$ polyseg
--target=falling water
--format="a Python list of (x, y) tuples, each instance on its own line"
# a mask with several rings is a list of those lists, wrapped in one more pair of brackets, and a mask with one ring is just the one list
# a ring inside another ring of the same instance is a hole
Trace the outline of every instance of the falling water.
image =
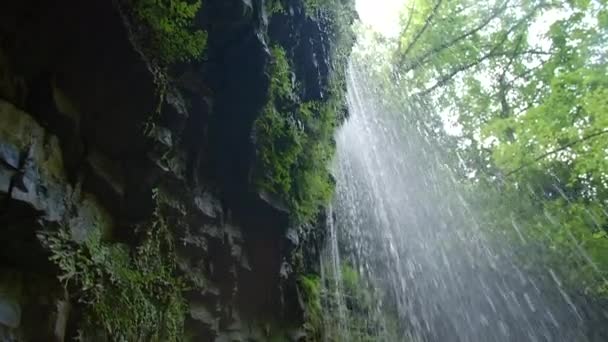
[[(362, 69), (351, 64), (348, 73), (348, 100), (350, 116), (337, 135), (338, 150), (335, 166), (337, 186), (333, 209), (328, 218), (329, 233), (327, 252), (322, 261), (326, 297), (325, 304), (326, 316), (333, 317), (326, 324), (328, 341), (534, 341), (600, 341), (587, 325), (590, 318), (600, 315), (584, 303), (569, 296), (553, 270), (541, 268), (540, 272), (520, 266), (507, 246), (488, 238), (475, 214), (457, 188), (455, 179), (439, 151), (422, 129), (409, 120), (414, 112), (420, 117), (426, 109), (415, 105), (394, 112), (386, 109)], [(346, 279), (342, 279), (341, 265), (351, 265), (360, 275), (360, 287), (368, 291), (369, 306), (363, 309), (351, 307), (359, 304), (345, 291)], [(366, 316), (363, 321), (345, 317), (349, 315)]]

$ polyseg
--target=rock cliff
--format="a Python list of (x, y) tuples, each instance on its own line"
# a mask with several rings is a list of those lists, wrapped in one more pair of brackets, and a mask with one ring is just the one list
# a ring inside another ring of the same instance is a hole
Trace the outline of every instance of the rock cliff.
[(278, 196), (261, 191), (253, 179), (254, 169), (259, 168), (253, 127), (269, 98), (271, 44), (281, 44), (294, 65), (292, 79), (298, 90), (298, 101), (326, 101), (331, 72), (340, 67), (331, 53), (332, 35), (323, 16), (306, 15), (304, 2), (297, 0), (279, 2), (282, 11), (271, 16), (263, 0), (205, 0), (193, 23), (207, 33), (207, 49), (201, 59), (161, 67), (141, 45), (141, 27), (133, 21), (128, 2), (104, 0), (83, 1), (11, 0), (0, 3), (0, 271), (0, 340), (34, 341), (93, 340), (166, 340), (175, 338), (202, 341), (290, 341), (311, 340), (305, 328), (306, 307), (297, 276), (315, 270), (317, 250), (324, 233), (317, 223), (323, 214), (307, 222), (296, 221)]

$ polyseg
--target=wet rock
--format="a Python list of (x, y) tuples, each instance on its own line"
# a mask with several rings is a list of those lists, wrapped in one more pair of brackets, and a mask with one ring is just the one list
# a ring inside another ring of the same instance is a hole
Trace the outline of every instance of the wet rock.
[[(88, 153), (87, 160), (91, 170), (91, 176), (98, 178), (102, 184), (100, 186), (112, 192), (115, 200), (118, 200), (124, 197), (125, 189), (125, 185), (124, 174), (119, 164), (112, 161), (96, 150), (93, 150)], [(95, 192), (101, 191), (99, 190)]]
[(29, 272), (25, 272), (2, 268), (0, 272), (0, 341), (61, 341), (60, 336), (67, 320), (70, 310), (61, 312), (57, 305), (61, 299), (60, 287), (55, 277)]
[(280, 196), (274, 194), (266, 191), (260, 191), (259, 193), (259, 197), (272, 208), (284, 213), (289, 213), (289, 208), (285, 202), (280, 198)]
[[(48, 134), (30, 115), (18, 109), (10, 103), (0, 100), (0, 122), (4, 123), (0, 128), (0, 145), (4, 146), (5, 156), (9, 161), (5, 164), (12, 165), (18, 164), (19, 169), (17, 175), (13, 174), (11, 178), (12, 191), (9, 195), (14, 199), (28, 204), (36, 210), (45, 214), (47, 221), (58, 221), (65, 213), (65, 204), (63, 200), (65, 188), (65, 177), (61, 152), (57, 138)], [(12, 173), (5, 170), (4, 177), (0, 184), (5, 184), (0, 189), (6, 189), (6, 179)], [(14, 161), (18, 150), (19, 162)]]
[(240, 257), (240, 262), (239, 264), (242, 270), (243, 270), (251, 272), (252, 270), (251, 264), (247, 255), (248, 254), (243, 254), (241, 258)]
[[(269, 79), (266, 68), (270, 59), (263, 0), (207, 0), (199, 24), (210, 33), (205, 61), (176, 66), (178, 76), (165, 89), (164, 102), (159, 105), (155, 76), (129, 39), (128, 33), (111, 1), (86, 2), (70, 0), (61, 3), (36, 0), (0, 2), (0, 34), (17, 45), (0, 57), (0, 136), (0, 198), (11, 204), (0, 213), (1, 238), (11, 241), (0, 252), (1, 261), (48, 276), (19, 306), (21, 310), (19, 328), (44, 325), (34, 340), (61, 340), (81, 323), (69, 315), (79, 311), (56, 286), (57, 269), (48, 261), (48, 251), (41, 249), (34, 232), (39, 229), (51, 229), (67, 224), (72, 240), (81, 244), (95, 234), (124, 243), (134, 243), (132, 227), (150, 219), (154, 209), (153, 188), (159, 188), (166, 220), (175, 236), (178, 272), (194, 288), (186, 293), (191, 307), (187, 319), (188, 331), (195, 331), (196, 340), (265, 341), (271, 336), (269, 327), (260, 328), (257, 320), (300, 322), (301, 318), (283, 317), (285, 288), (296, 286), (284, 279), (292, 275), (287, 254), (300, 242), (297, 229), (287, 229), (289, 206), (269, 193), (257, 194), (250, 177), (254, 150), (251, 127), (268, 98)], [(320, 98), (326, 58), (321, 52), (323, 32), (311, 26), (279, 25), (287, 36), (297, 35), (297, 47), (288, 47), (289, 53), (301, 53), (306, 66), (296, 71), (296, 80), (302, 80), (308, 98)], [(17, 311), (8, 304), (0, 308), (5, 321), (15, 326)], [(110, 340), (102, 330), (84, 330), (83, 340)], [(291, 21), (302, 20), (302, 2), (290, 1)], [(8, 84), (5, 65), (24, 72), (18, 76), (11, 70)]]
[[(163, 114), (168, 116), (172, 119), (180, 122), (184, 122), (190, 114), (184, 97), (180, 91), (174, 86), (170, 86), (167, 91), (165, 98), (166, 105), (167, 105), (163, 111)], [(195, 93), (200, 93), (199, 87), (203, 87), (202, 85), (198, 85), (201, 80), (199, 79), (196, 85), (192, 85), (192, 88), (188, 88)], [(191, 73), (188, 75), (192, 75)]]
[(17, 171), (20, 167), (20, 151), (15, 148), (15, 146), (7, 144), (0, 144), (0, 158), (5, 165)]
[(75, 101), (74, 101), (67, 96), (62, 89), (57, 86), (57, 85), (53, 78), (51, 81), (51, 86), (53, 101), (58, 113), (64, 115), (73, 122), (76, 123), (81, 119), (81, 112), (78, 108), (78, 106)]
[(312, 18), (304, 13), (304, 9), (301, 2), (290, 3), (289, 10), (285, 14), (276, 15), (269, 23), (269, 36), (283, 46), (292, 59), (295, 70), (296, 78), (301, 85), (302, 92), (301, 97), (305, 100), (320, 100), (324, 98), (328, 87), (331, 66), (330, 59), (330, 48), (329, 32), (327, 32), (327, 24), (322, 16), (318, 18)]
[[(181, 239), (183, 247), (195, 248), (199, 253), (203, 252), (207, 252), (209, 244), (208, 239), (209, 235), (205, 236), (198, 234), (193, 233), (188, 229), (185, 234)], [(214, 226), (209, 226), (212, 227)]]
[(285, 234), (286, 239), (290, 242), (293, 247), (297, 247), (299, 245), (300, 241), (300, 233), (298, 228), (292, 226), (287, 229), (287, 230)]
[(1, 47), (0, 48), (0, 98), (4, 99), (16, 104), (21, 105), (23, 104), (23, 99), (26, 91), (24, 82), (13, 73), (13, 67)]
[(191, 250), (193, 249), (186, 250), (182, 247), (178, 245), (177, 262), (178, 268), (192, 284), (194, 284), (198, 292), (204, 296), (207, 294), (211, 294), (211, 296), (216, 296), (220, 293), (207, 293), (214, 288), (208, 276), (204, 259), (202, 256), (202, 251), (197, 249)]
[(291, 274), (292, 274), (293, 270), (291, 264), (285, 260), (281, 263), (281, 265), (280, 272), (279, 272), (282, 279), (288, 279)]
[[(0, 189), (9, 192), (11, 199), (28, 205), (35, 211), (41, 214), (46, 222), (59, 222), (64, 220), (68, 222), (75, 242), (84, 242), (92, 230), (98, 229), (104, 232), (110, 231), (112, 224), (111, 220), (103, 208), (91, 197), (87, 195), (81, 198), (73, 192), (72, 187), (68, 184), (63, 167), (62, 156), (58, 139), (48, 133), (28, 114), (17, 109), (13, 105), (0, 100), (0, 122), (6, 122), (9, 129), (0, 128), (0, 142), (4, 147), (10, 164), (15, 164), (14, 155), (20, 150), (19, 171), (7, 170), (4, 166), (4, 172), (0, 172), (0, 184), (4, 184)], [(113, 183), (110, 172), (106, 169), (99, 167), (109, 183)], [(76, 209), (73, 214), (68, 212), (67, 208), (72, 206)], [(109, 189), (115, 189), (115, 186), (108, 186)], [(9, 188), (5, 187), (9, 179)]]
[(0, 324), (15, 329), (19, 327), (21, 322), (21, 307), (19, 303), (19, 293), (14, 293), (15, 289), (11, 289), (10, 286), (15, 286), (15, 284), (0, 284)]
[(208, 329), (216, 333), (219, 331), (219, 320), (217, 314), (208, 308), (204, 303), (195, 301), (191, 301), (189, 304), (189, 313), (192, 319), (204, 325)]
[(6, 166), (0, 163), (0, 198), (4, 198), (8, 196), (12, 182), (13, 178), (16, 176), (17, 172), (16, 170)]
[(69, 317), (71, 310), (71, 304), (68, 297), (66, 291), (66, 296), (62, 299), (58, 299), (55, 304), (56, 304), (56, 309), (54, 327), (54, 335), (57, 341), (65, 341), (66, 335), (66, 331)]
[(199, 232), (204, 235), (211, 238), (220, 239), (222, 232), (221, 234), (222, 227), (219, 226), (215, 224), (204, 224), (199, 228)]
[(304, 329), (295, 329), (291, 331), (290, 330), (289, 335), (291, 341), (301, 342), (306, 340), (307, 335)]
[(112, 218), (99, 204), (95, 198), (88, 194), (84, 194), (82, 199), (74, 204), (75, 210), (75, 214), (67, 219), (72, 240), (78, 243), (84, 243), (95, 234), (98, 234), (103, 237), (110, 235), (113, 225)]
[(149, 135), (152, 139), (158, 143), (162, 144), (166, 148), (165, 152), (169, 151), (173, 146), (173, 141), (172, 132), (167, 128), (159, 126), (153, 126), (150, 131)]
[(253, 124), (267, 100), (269, 80), (265, 71), (270, 55), (265, 36), (266, 29), (263, 16), (264, 1), (235, 1), (213, 0), (205, 3), (208, 13), (214, 13), (207, 18), (208, 34), (208, 63), (204, 66), (214, 97), (214, 114), (209, 121), (210, 162), (213, 169), (213, 175), (217, 178), (227, 203), (237, 211), (247, 210), (251, 205), (252, 196), (247, 192), (251, 190), (249, 174), (252, 167), (254, 148), (251, 135)]
[(202, 213), (211, 218), (217, 218), (222, 212), (221, 204), (218, 199), (211, 194), (207, 192), (203, 192), (201, 195), (195, 196), (194, 201), (196, 206)]

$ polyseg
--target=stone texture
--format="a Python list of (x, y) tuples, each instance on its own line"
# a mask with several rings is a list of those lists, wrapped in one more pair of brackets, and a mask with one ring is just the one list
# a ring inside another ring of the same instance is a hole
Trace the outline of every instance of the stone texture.
[[(16, 44), (0, 45), (0, 200), (8, 205), (0, 207), (0, 237), (7, 242), (0, 251), (0, 267), (9, 266), (22, 270), (21, 276), (31, 280), (40, 275), (42, 287), (28, 288), (25, 296), (0, 291), (0, 340), (61, 340), (70, 333), (70, 320), (77, 320), (77, 304), (56, 282), (57, 271), (36, 239), (36, 231), (66, 225), (75, 243), (83, 243), (94, 233), (119, 242), (133, 242), (134, 227), (150, 219), (154, 208), (153, 192), (161, 195), (170, 214), (166, 218), (175, 237), (178, 271), (196, 287), (185, 294), (191, 308), (185, 325), (196, 341), (267, 341), (276, 332), (302, 323), (302, 306), (297, 300), (291, 253), (302, 243), (301, 230), (289, 226), (287, 206), (269, 194), (257, 193), (250, 181), (254, 147), (250, 129), (268, 95), (268, 24), (273, 39), (291, 44), (287, 50), (299, 55), (304, 66), (295, 76), (305, 87), (306, 99), (321, 98), (327, 70), (323, 30), (304, 16), (301, 0), (294, 1), (288, 16), (270, 20), (265, 17), (264, 0), (206, 0), (198, 24), (210, 33), (206, 60), (176, 67), (152, 126), (150, 121), (159, 99), (153, 69), (140, 55), (112, 1), (76, 1), (11, 0), (0, 3), (0, 37)], [(24, 330), (40, 322), (44, 325), (35, 337)], [(109, 340), (102, 332), (95, 332), (86, 340)], [(290, 340), (302, 340), (302, 331), (294, 328)]]
[(0, 100), (0, 122), (4, 122), (0, 127), (0, 144), (5, 152), (0, 155), (3, 166), (4, 172), (0, 172), (0, 185), (0, 191), (14, 199), (26, 203), (35, 210), (44, 213), (46, 219), (50, 221), (58, 221), (65, 213), (66, 208), (63, 202), (66, 184), (60, 147), (57, 138), (49, 135), (30, 115), (16, 108), (13, 104)]

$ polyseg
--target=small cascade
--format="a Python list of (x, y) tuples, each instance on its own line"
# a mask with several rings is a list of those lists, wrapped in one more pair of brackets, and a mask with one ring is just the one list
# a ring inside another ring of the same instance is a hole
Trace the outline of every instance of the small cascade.
[(340, 336), (345, 336), (348, 332), (345, 325), (345, 312), (346, 310), (344, 302), (345, 295), (343, 290), (341, 265), (338, 244), (338, 240), (335, 227), (332, 207), (330, 205), (327, 210), (327, 216), (328, 240), (329, 244), (321, 257), (321, 280), (324, 285), (323, 298), (324, 306), (329, 307), (334, 315), (324, 315), (324, 321), (325, 331), (331, 331)]

